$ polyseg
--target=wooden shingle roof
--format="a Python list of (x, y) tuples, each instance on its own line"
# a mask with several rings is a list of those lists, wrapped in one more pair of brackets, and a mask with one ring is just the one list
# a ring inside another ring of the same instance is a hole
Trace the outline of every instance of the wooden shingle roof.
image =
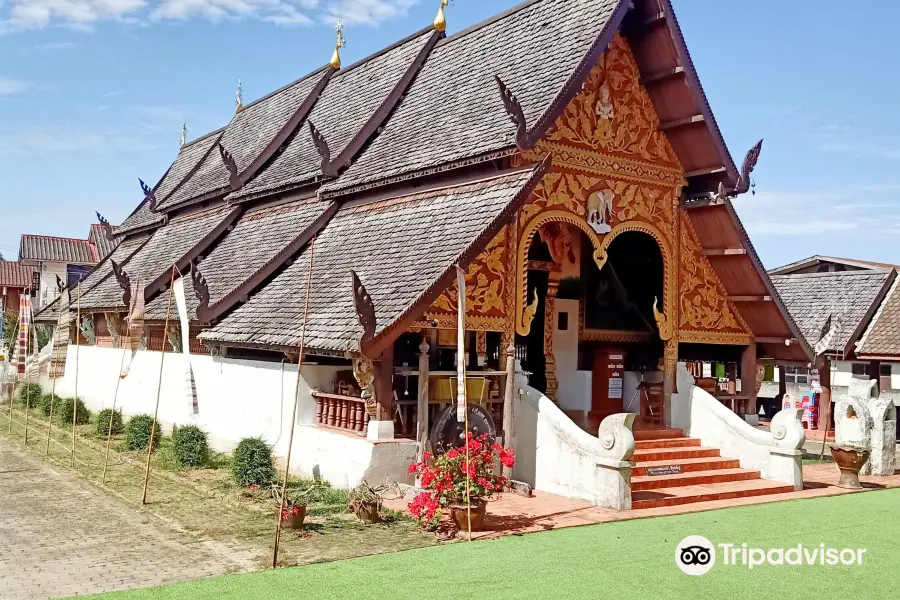
[(419, 32), (370, 57), (337, 72), (328, 83), (307, 119), (305, 125), (299, 129), (285, 150), (253, 180), (230, 196), (234, 199), (243, 199), (283, 190), (303, 184), (323, 175), (322, 158), (313, 141), (309, 123), (321, 134), (328, 147), (331, 163), (328, 168), (336, 170), (347, 166), (378, 126), (384, 122), (428, 54), (441, 35), (430, 28)]
[(897, 272), (882, 270), (878, 271), (851, 271), (835, 273), (819, 273), (773, 276), (772, 280), (781, 298), (809, 344), (814, 347), (822, 335), (822, 329), (830, 314), (840, 316), (842, 323), (828, 351), (848, 354), (868, 323), (894, 279)]
[[(309, 319), (306, 334), (306, 345), (321, 352), (339, 354), (358, 351), (359, 327), (353, 304), (350, 270), (355, 270), (374, 301), (377, 319), (375, 345), (397, 328), (403, 329), (417, 307), (424, 311), (452, 280), (456, 263), (465, 268), (527, 199), (549, 165), (549, 161), (531, 168), (477, 181), (365, 203), (351, 203), (341, 208), (315, 240)], [(296, 262), (214, 328), (199, 335), (204, 341), (238, 345), (258, 345), (293, 348), (300, 343), (310, 246)], [(371, 349), (372, 355), (378, 355), (381, 350)]]
[(498, 76), (518, 98), (528, 124), (536, 123), (546, 114), (600, 34), (608, 27), (615, 29), (627, 9), (628, 3), (617, 0), (539, 0), (525, 3), (497, 17), (441, 41), (431, 54), (404, 98), (382, 132), (351, 167), (336, 181), (323, 187), (324, 196), (425, 171), (469, 158), (512, 149), (516, 147), (516, 129), (505, 110), (494, 77)]
[(92, 224), (87, 241), (95, 246), (97, 252), (97, 256), (102, 260), (114, 250), (119, 242), (108, 239), (104, 226), (100, 224)]
[(857, 355), (885, 358), (900, 359), (900, 290), (900, 277), (897, 277), (878, 309), (857, 345), (856, 350)]

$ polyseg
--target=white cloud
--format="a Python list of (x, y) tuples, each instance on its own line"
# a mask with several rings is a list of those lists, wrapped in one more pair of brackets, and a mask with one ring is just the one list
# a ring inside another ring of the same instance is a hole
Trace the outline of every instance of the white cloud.
[(0, 77), (0, 96), (5, 96), (22, 94), (30, 88), (31, 84), (28, 82), (12, 79)]
[(0, 32), (21, 29), (39, 29), (54, 25), (60, 25), (83, 29), (89, 29), (98, 23), (110, 21), (133, 22), (137, 19), (161, 21), (180, 21), (197, 18), (213, 21), (255, 18), (281, 25), (305, 25), (317, 20), (330, 22), (340, 19), (346, 23), (361, 24), (377, 24), (385, 20), (403, 15), (417, 0), (10, 0), (0, 3)]
[(872, 236), (881, 236), (900, 230), (900, 182), (885, 182), (879, 183), (798, 192), (780, 191), (761, 191), (755, 196), (745, 195), (735, 201), (735, 206), (751, 237), (759, 235), (783, 236), (813, 236), (825, 233), (854, 233)]

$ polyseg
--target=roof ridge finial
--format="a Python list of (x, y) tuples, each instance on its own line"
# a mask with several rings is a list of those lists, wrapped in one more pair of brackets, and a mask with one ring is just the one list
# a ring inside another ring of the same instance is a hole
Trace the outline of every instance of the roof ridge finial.
[(330, 61), (330, 65), (336, 70), (341, 69), (341, 60), (339, 52), (345, 45), (345, 41), (343, 33), (343, 24), (339, 19), (335, 26), (337, 37), (334, 52)]
[(243, 110), (242, 93), (242, 82), (239, 77), (236, 93), (235, 102), (236, 107), (235, 114), (239, 113)]
[(444, 33), (447, 25), (445, 17), (444, 10), (449, 4), (451, 0), (441, 0), (440, 6), (437, 14), (433, 23), (434, 29), (439, 32)]
[(186, 143), (186, 136), (188, 132), (188, 127), (187, 129), (186, 121), (184, 121), (180, 136), (180, 146), (184, 146)]

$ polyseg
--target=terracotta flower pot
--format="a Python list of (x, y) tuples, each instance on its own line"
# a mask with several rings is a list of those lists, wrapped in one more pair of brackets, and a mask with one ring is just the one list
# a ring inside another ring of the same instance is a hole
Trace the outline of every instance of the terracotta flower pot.
[[(456, 524), (460, 531), (468, 531), (469, 527), (467, 506), (463, 505), (455, 505), (450, 507), (451, 517)], [(471, 506), (471, 531), (481, 531), (486, 513), (486, 503), (483, 502), (478, 504), (474, 503)]]
[(297, 507), (298, 511), (295, 515), (288, 507), (288, 526), (292, 529), (303, 529), (307, 507), (304, 505)]
[(380, 505), (377, 503), (368, 502), (368, 503), (353, 504), (353, 513), (361, 520), (370, 523), (374, 523), (380, 521)]

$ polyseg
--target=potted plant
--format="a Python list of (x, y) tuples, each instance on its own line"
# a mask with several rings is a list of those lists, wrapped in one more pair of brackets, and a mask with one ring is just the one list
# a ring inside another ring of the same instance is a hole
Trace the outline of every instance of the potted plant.
[(379, 522), (380, 518), (380, 512), (387, 487), (384, 485), (373, 487), (364, 481), (350, 491), (348, 497), (348, 505), (350, 509), (360, 520), (371, 523)]
[[(306, 496), (309, 490), (293, 490), (289, 489), (285, 491), (285, 496), (282, 510), (281, 519), (292, 529), (302, 529), (304, 524), (307, 508)], [(277, 485), (272, 485), (274, 499), (281, 505), (280, 495), (280, 491)]]
[(507, 467), (515, 466), (514, 450), (489, 442), (487, 433), (477, 437), (468, 431), (466, 442), (463, 447), (453, 449), (431, 461), (432, 455), (425, 453), (423, 461), (410, 465), (409, 474), (417, 474), (425, 491), (416, 496), (408, 506), (411, 512), (425, 529), (436, 529), (445, 510), (449, 512), (452, 520), (460, 530), (479, 531), (483, 524), (488, 500), (498, 499), (508, 483), (507, 478), (498, 474), (495, 466), (497, 462)]

